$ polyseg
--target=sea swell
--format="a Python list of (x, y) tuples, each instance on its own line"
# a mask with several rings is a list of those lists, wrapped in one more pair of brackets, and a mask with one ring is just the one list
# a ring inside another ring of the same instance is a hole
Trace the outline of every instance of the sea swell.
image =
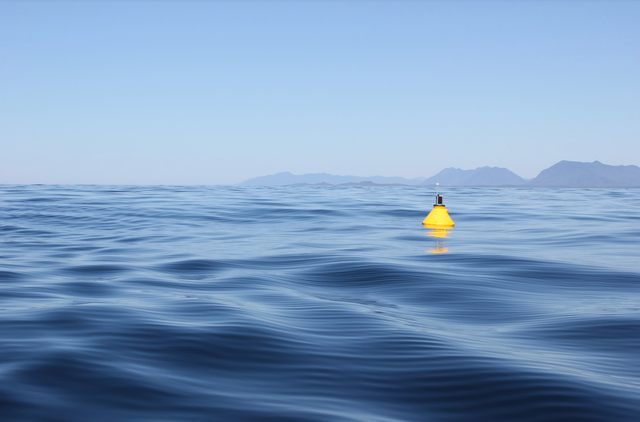
[[(637, 246), (640, 234), (635, 226), (640, 210), (640, 191), (620, 189), (607, 194), (621, 205), (621, 213), (601, 218), (604, 206), (589, 200), (603, 195), (601, 190), (449, 189), (444, 198), (457, 226), (444, 238), (432, 237), (419, 223), (431, 206), (431, 192), (412, 187), (110, 187), (88, 186), (2, 186), (0, 201), (0, 414), (7, 421), (211, 421), (640, 421), (640, 270)], [(427, 253), (439, 246), (449, 253)], [(553, 203), (554, 215), (548, 219), (549, 203)]]

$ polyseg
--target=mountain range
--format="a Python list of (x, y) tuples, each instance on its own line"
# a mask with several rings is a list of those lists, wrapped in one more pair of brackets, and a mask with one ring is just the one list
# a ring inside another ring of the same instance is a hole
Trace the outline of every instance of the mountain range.
[(439, 182), (442, 186), (513, 186), (525, 184), (527, 181), (506, 168), (492, 167), (482, 167), (472, 170), (463, 170), (455, 168), (446, 168), (434, 176), (424, 180), (421, 185), (434, 185)]
[(606, 188), (611, 187), (640, 187), (640, 167), (633, 165), (621, 166), (613, 166), (604, 164), (598, 161), (587, 163), (566, 161), (562, 161), (544, 170), (534, 179), (527, 183), (529, 186), (554, 187)]
[(350, 185), (434, 185), (438, 183), (442, 186), (510, 186), (537, 187), (607, 188), (618, 187), (640, 187), (640, 167), (634, 165), (620, 166), (612, 166), (595, 161), (591, 163), (566, 161), (561, 161), (544, 170), (534, 179), (526, 180), (506, 168), (492, 167), (482, 167), (471, 170), (465, 170), (454, 168), (447, 168), (432, 177), (408, 179), (400, 177), (394, 177), (374, 176), (370, 177), (348, 176), (340, 176), (323, 173), (296, 175), (289, 172), (283, 172), (272, 175), (258, 177), (244, 181), (241, 185), (258, 185), (279, 186), (286, 185), (309, 184)]

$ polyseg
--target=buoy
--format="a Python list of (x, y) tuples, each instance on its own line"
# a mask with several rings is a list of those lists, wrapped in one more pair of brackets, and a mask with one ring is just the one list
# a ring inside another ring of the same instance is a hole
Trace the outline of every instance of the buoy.
[(443, 203), (443, 196), (437, 193), (436, 198), (436, 202), (432, 210), (422, 222), (423, 225), (429, 228), (441, 229), (454, 227), (454, 223), (450, 217), (448, 211), (445, 207)]

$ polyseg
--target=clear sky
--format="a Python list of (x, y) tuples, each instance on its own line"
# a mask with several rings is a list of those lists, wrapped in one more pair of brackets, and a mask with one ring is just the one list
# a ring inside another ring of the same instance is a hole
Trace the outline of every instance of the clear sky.
[(0, 183), (199, 184), (227, 184), (282, 171), (297, 173), (326, 172), (339, 175), (429, 177), (446, 167), (469, 169), (487, 165), (505, 167), (528, 179), (561, 159), (640, 165), (640, 2), (472, 1), (313, 1), (174, 1), (106, 2), (0, 1)]

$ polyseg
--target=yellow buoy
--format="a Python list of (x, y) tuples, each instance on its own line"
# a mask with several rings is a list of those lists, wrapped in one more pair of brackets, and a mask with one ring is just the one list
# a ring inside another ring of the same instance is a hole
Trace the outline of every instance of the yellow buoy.
[(428, 228), (441, 229), (450, 228), (454, 227), (454, 223), (450, 217), (447, 210), (443, 204), (443, 199), (442, 195), (438, 194), (436, 196), (436, 202), (432, 210), (428, 215), (423, 221), (422, 224)]

